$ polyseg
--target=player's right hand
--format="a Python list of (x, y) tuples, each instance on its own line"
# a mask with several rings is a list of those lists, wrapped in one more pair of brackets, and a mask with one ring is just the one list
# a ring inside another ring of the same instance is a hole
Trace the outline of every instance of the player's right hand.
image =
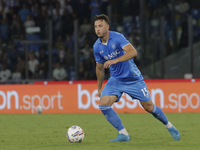
[(98, 89), (98, 95), (100, 98), (102, 91), (102, 89)]

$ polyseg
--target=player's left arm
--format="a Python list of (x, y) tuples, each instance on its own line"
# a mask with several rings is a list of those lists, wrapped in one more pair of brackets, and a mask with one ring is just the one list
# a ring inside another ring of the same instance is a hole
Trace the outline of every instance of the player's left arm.
[(123, 55), (115, 59), (106, 61), (104, 64), (105, 69), (106, 68), (108, 68), (113, 64), (117, 64), (115, 63), (126, 61), (131, 59), (137, 56), (137, 52), (136, 49), (132, 46), (133, 45), (129, 43), (129, 44), (126, 45), (121, 48), (126, 52), (124, 55)]

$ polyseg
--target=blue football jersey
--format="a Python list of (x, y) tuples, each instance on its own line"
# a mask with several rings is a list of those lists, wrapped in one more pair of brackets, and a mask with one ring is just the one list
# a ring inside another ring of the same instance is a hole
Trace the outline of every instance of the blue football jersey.
[[(97, 39), (93, 46), (95, 61), (98, 63), (104, 63), (105, 61), (114, 59), (121, 56), (125, 54), (125, 52), (122, 48), (126, 45), (130, 43), (123, 35), (117, 32), (111, 31), (109, 31), (109, 38), (106, 45), (101, 42), (100, 38)], [(143, 76), (142, 76), (133, 59), (131, 59), (126, 61), (117, 63), (118, 64), (112, 64), (110, 67), (110, 76), (122, 81), (131, 82), (139, 80), (143, 80)]]

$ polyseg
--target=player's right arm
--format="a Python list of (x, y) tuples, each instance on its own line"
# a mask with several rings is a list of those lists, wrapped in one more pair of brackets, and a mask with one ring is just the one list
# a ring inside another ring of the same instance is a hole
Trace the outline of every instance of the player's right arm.
[(101, 96), (102, 88), (103, 81), (104, 79), (105, 71), (103, 63), (96, 63), (96, 74), (97, 78), (98, 90), (98, 96), (100, 97)]

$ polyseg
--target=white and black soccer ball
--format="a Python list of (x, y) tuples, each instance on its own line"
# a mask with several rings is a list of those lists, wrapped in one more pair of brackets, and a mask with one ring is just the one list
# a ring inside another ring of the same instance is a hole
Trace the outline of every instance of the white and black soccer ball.
[(41, 105), (38, 105), (36, 108), (36, 112), (39, 114), (41, 114), (43, 111), (43, 109)]
[(66, 134), (67, 139), (71, 142), (73, 143), (80, 142), (83, 140), (85, 135), (83, 129), (79, 126), (73, 125), (75, 126), (71, 126), (68, 130)]

